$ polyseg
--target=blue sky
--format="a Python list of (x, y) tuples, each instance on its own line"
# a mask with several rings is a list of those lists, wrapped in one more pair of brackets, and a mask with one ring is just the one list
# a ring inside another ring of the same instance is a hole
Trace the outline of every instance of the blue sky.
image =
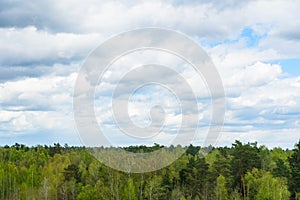
[[(72, 0), (55, 1), (45, 0), (17, 1), (1, 1), (0, 7), (0, 145), (11, 144), (17, 142), (32, 145), (40, 144), (67, 143), (71, 145), (82, 145), (74, 121), (72, 105), (72, 97), (76, 78), (84, 60), (96, 47), (111, 36), (127, 30), (148, 27), (157, 27), (171, 29), (184, 33), (202, 46), (209, 55), (217, 68), (222, 79), (226, 95), (226, 110), (223, 129), (215, 145), (229, 145), (237, 139), (246, 142), (256, 141), (270, 147), (279, 146), (290, 149), (300, 138), (300, 20), (298, 10), (300, 2), (295, 0), (257, 1), (178, 1), (174, 0), (134, 1), (86, 1)], [(105, 80), (103, 88), (99, 87), (95, 109), (99, 123), (116, 146), (143, 143), (160, 143), (167, 144), (172, 137), (171, 130), (150, 141), (138, 141), (120, 136), (109, 113), (109, 94), (113, 87), (114, 79), (121, 75), (123, 63), (138, 64), (148, 59), (175, 65), (185, 73), (186, 77), (191, 77), (192, 72), (183, 70), (186, 66), (167, 55), (162, 54), (158, 56), (146, 52), (145, 55), (127, 57), (115, 64), (112, 79)], [(135, 96), (140, 102), (133, 103), (131, 112), (137, 123), (150, 120), (145, 113), (155, 96), (168, 106), (168, 119), (171, 127), (176, 127), (179, 122), (177, 107), (171, 103), (170, 96), (166, 93), (155, 90), (147, 90)], [(199, 95), (201, 124), (209, 124), (211, 107), (205, 93)], [(196, 90), (205, 88), (199, 80), (190, 78), (190, 82)], [(199, 145), (203, 136), (202, 128), (194, 143)], [(141, 103), (143, 99), (149, 101), (146, 106)], [(176, 112), (171, 112), (174, 107)]]
[(289, 58), (291, 59), (286, 59), (276, 60), (272, 62), (280, 65), (283, 71), (284, 72), (289, 74), (287, 75), (294, 76), (299, 76), (300, 74), (300, 59), (298, 58)]

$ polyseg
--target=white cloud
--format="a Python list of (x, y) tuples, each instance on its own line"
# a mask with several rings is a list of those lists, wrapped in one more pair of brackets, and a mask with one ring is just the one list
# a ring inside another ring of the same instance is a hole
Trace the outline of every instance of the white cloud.
[(260, 62), (258, 62), (253, 65), (249, 66), (246, 66), (244, 70), (243, 68), (240, 73), (237, 74), (239, 78), (239, 82), (236, 82), (234, 85), (256, 86), (264, 85), (267, 84), (272, 81), (276, 80), (282, 74), (281, 67), (278, 65), (265, 64)]
[(0, 49), (1, 53), (0, 58), (0, 65), (31, 65), (35, 63), (42, 63), (46, 65), (59, 62), (70, 61), (84, 58), (92, 49), (96, 47), (97, 43), (102, 41), (100, 34), (87, 34), (83, 35), (70, 33), (50, 33), (46, 31), (38, 30), (32, 26), (22, 28), (0, 28), (0, 40), (1, 44)]
[[(212, 58), (219, 71), (224, 83), (228, 107), (223, 135), (219, 143), (232, 143), (236, 137), (246, 141), (257, 140), (272, 144), (272, 133), (276, 132), (279, 136), (274, 139), (274, 143), (280, 140), (291, 131), (295, 140), (294, 129), (298, 131), (300, 110), (299, 100), (300, 88), (299, 78), (286, 77), (280, 65), (272, 64), (271, 61), (286, 58), (299, 58), (300, 40), (300, 21), (298, 10), (300, 3), (294, 0), (282, 1), (205, 1), (198, 2), (182, 1), (103, 1), (89, 0), (84, 2), (78, 1), (65, 1), (1, 2), (0, 6), (6, 10), (0, 13), (0, 113), (0, 130), (11, 130), (17, 132), (59, 128), (73, 131), (71, 114), (72, 110), (72, 94), (78, 69), (85, 56), (106, 38), (121, 31), (144, 27), (161, 27), (179, 30), (206, 45), (205, 49)], [(177, 66), (179, 71), (198, 93), (198, 97), (205, 98), (210, 95), (202, 80), (194, 76), (194, 71), (188, 69), (172, 56), (166, 56), (163, 52), (155, 58), (144, 52), (118, 60), (117, 66), (134, 66), (155, 61), (168, 65)], [(126, 68), (112, 69), (105, 74), (105, 80), (101, 85), (102, 99), (107, 107), (102, 108), (96, 107), (96, 113), (100, 112), (99, 122), (110, 122), (109, 102), (106, 98), (110, 96), (116, 81), (126, 73)], [(210, 118), (209, 112), (211, 108), (205, 101), (199, 105), (203, 124)], [(251, 29), (258, 39), (253, 47), (247, 43), (253, 39), (250, 35), (240, 35), (246, 28)], [(168, 113), (170, 126), (176, 125), (179, 119), (173, 112)], [(189, 99), (184, 88), (180, 90), (179, 97), (185, 100), (184, 104), (189, 105)], [(169, 105), (166, 96), (154, 94), (156, 98)], [(134, 110), (136, 115), (148, 109), (142, 105)], [(152, 74), (140, 74), (139, 79), (145, 79)], [(161, 141), (168, 141), (167, 133), (161, 136)], [(236, 131), (245, 132), (245, 135), (234, 134)], [(163, 73), (157, 80), (165, 78)], [(287, 139), (284, 139), (285, 145), (289, 145)], [(137, 116), (143, 119), (143, 115)]]
[(25, 109), (39, 109), (39, 107), (52, 109), (59, 108), (61, 105), (68, 104), (72, 101), (73, 86), (78, 73), (73, 73), (66, 77), (52, 76), (40, 78), (29, 78), (13, 81), (2, 83), (0, 85), (0, 101), (4, 110), (6, 106), (21, 106), (18, 103), (25, 107)]
[(20, 134), (27, 133), (31, 131), (35, 132), (38, 131), (51, 130), (55, 132), (55, 130), (65, 131), (69, 132), (73, 129), (72, 104), (73, 85), (78, 74), (74, 73), (65, 77), (53, 76), (49, 76), (41, 78), (29, 78), (13, 81), (2, 83), (0, 85), (0, 104), (1, 102), (0, 119), (1, 135), (16, 134), (14, 133)]

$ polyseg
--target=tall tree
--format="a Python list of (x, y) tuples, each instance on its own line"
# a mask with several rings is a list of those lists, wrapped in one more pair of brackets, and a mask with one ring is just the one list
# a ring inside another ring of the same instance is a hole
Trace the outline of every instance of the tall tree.
[(261, 161), (259, 155), (259, 150), (257, 146), (257, 143), (250, 143), (243, 145), (240, 141), (236, 141), (233, 145), (233, 149), (232, 154), (233, 158), (231, 163), (232, 169), (233, 183), (232, 188), (236, 188), (237, 187), (243, 195), (245, 198), (245, 185), (243, 181), (243, 178), (246, 173), (254, 168), (261, 168)]
[(292, 194), (291, 195), (291, 199), (296, 199), (296, 198), (297, 193), (300, 193), (300, 140), (295, 146), (295, 147), (293, 150), (293, 154), (289, 157), (289, 161), (291, 173), (291, 176), (289, 180), (289, 187)]
[(216, 192), (216, 196), (217, 200), (228, 200), (228, 193), (226, 187), (226, 180), (224, 176), (222, 175), (220, 175), (217, 179), (217, 183), (215, 191)]
[(129, 200), (137, 200), (137, 197), (134, 184), (132, 178), (128, 178), (127, 183), (126, 187), (125, 185), (124, 194), (124, 199)]

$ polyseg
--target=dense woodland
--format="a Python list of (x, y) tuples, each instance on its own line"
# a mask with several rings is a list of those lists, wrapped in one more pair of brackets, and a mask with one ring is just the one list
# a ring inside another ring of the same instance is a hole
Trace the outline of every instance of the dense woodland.
[[(177, 199), (199, 199), (222, 200), (231, 199), (253, 200), (271, 200), (300, 199), (300, 141), (293, 150), (284, 150), (280, 148), (268, 149), (264, 146), (259, 146), (255, 143), (243, 144), (237, 140), (231, 147), (223, 147), (213, 148), (208, 155), (202, 156), (200, 147), (190, 145), (182, 156), (171, 165), (158, 171), (140, 174), (119, 172), (104, 165), (94, 158), (85, 147), (70, 147), (66, 145), (54, 144), (54, 146), (40, 146), (30, 147), (20, 144), (16, 144), (12, 146), (5, 146), (0, 148), (0, 199), (75, 199), (84, 200), (97, 199), (146, 200)], [(131, 146), (123, 149), (133, 152), (148, 152), (163, 147), (156, 144), (152, 147), (140, 146)]]

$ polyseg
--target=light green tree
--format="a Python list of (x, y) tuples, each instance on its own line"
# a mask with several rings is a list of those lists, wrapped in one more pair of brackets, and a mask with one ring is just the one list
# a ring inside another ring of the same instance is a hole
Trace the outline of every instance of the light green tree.
[(244, 178), (246, 187), (246, 195), (247, 199), (254, 199), (258, 200), (273, 199), (288, 200), (290, 196), (290, 194), (288, 190), (287, 183), (286, 179), (282, 178), (276, 178), (272, 176), (270, 172), (268, 172), (254, 168), (252, 171), (247, 173)]
[(226, 188), (226, 180), (224, 176), (223, 175), (219, 175), (218, 179), (217, 177), (216, 193), (217, 200), (228, 200), (228, 192)]
[(124, 193), (124, 199), (129, 200), (137, 200), (136, 191), (135, 193), (135, 188), (132, 178), (128, 178), (127, 185), (125, 186)]
[(264, 172), (264, 173), (261, 179), (260, 177), (260, 182), (258, 192), (256, 196), (256, 199), (258, 200), (273, 199), (288, 200), (290, 196), (290, 194), (287, 187), (286, 180), (282, 178), (275, 178), (268, 172)]

